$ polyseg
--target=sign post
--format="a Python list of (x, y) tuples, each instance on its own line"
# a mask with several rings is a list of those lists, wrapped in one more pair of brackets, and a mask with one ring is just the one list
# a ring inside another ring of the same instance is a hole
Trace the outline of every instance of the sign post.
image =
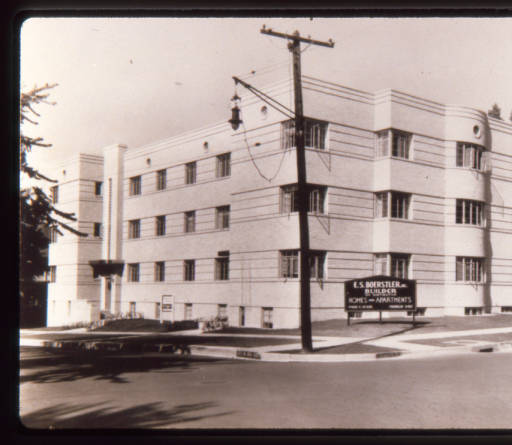
[(345, 310), (348, 314), (347, 322), (350, 326), (350, 314), (355, 311), (379, 311), (379, 322), (382, 322), (382, 311), (412, 311), (413, 321), (413, 326), (415, 323), (416, 301), (416, 281), (380, 275), (345, 281)]

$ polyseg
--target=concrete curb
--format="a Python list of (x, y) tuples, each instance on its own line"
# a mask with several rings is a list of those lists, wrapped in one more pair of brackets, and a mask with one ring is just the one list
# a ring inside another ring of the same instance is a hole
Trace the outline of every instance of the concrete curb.
[(472, 352), (512, 352), (512, 342), (509, 341), (476, 346), (460, 346), (439, 348), (431, 351), (394, 351), (373, 353), (349, 354), (298, 354), (259, 351), (249, 348), (189, 345), (158, 343), (127, 343), (120, 341), (74, 340), (49, 340), (20, 338), (20, 346), (26, 346), (59, 349), (66, 351), (95, 352), (119, 352), (132, 353), (153, 352), (175, 354), (185, 356), (191, 355), (230, 359), (276, 362), (314, 362), (331, 363), (369, 361), (402, 358), (422, 358)]

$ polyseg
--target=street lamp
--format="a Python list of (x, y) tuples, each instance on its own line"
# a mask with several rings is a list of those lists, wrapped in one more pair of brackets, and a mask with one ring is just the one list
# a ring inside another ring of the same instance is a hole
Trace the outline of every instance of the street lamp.
[(238, 105), (240, 100), (240, 97), (235, 93), (231, 100), (235, 103), (232, 109), (232, 118), (228, 121), (231, 125), (234, 131), (235, 130), (236, 131), (239, 127), (242, 122), (240, 118), (240, 109)]

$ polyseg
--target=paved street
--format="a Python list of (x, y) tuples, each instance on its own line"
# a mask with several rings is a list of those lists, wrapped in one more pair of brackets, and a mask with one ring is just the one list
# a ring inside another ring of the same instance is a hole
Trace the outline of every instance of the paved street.
[(21, 417), (26, 426), (41, 428), (124, 428), (456, 428), (509, 428), (512, 415), (512, 387), (510, 383), (511, 353), (469, 353), (440, 358), (388, 360), (346, 363), (280, 363), (218, 360), (205, 358), (182, 359), (160, 354), (98, 356), (69, 354), (22, 347), (21, 354), (20, 406)]

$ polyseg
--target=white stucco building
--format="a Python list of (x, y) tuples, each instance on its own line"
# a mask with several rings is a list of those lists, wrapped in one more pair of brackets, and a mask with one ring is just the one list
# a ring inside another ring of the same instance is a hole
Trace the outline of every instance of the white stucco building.
[[(241, 102), (243, 126), (234, 132), (226, 121), (141, 147), (112, 146), (105, 148), (103, 156), (82, 155), (57, 167), (59, 208), (77, 212), (79, 229), (90, 234), (86, 239), (66, 234), (50, 246), (49, 260), (54, 278), (48, 293), (48, 326), (99, 318), (100, 311), (140, 313), (145, 317), (181, 320), (227, 314), (230, 325), (281, 328), (300, 325), (298, 256), (299, 236), (294, 187), (297, 181), (293, 126), (283, 116), (249, 94)], [(370, 93), (303, 76), (304, 112), (306, 116), (307, 181), (310, 185), (310, 246), (314, 253), (311, 288), (312, 320), (344, 318), (344, 281), (379, 273), (417, 280), (417, 305), (426, 316), (475, 314), (512, 311), (512, 124), (488, 117), (483, 111), (456, 105), (446, 105), (392, 90)], [(122, 276), (94, 278), (89, 260), (125, 263)], [(285, 105), (290, 103), (290, 83), (285, 80), (264, 90)], [(170, 311), (162, 312), (162, 302), (173, 305)]]

